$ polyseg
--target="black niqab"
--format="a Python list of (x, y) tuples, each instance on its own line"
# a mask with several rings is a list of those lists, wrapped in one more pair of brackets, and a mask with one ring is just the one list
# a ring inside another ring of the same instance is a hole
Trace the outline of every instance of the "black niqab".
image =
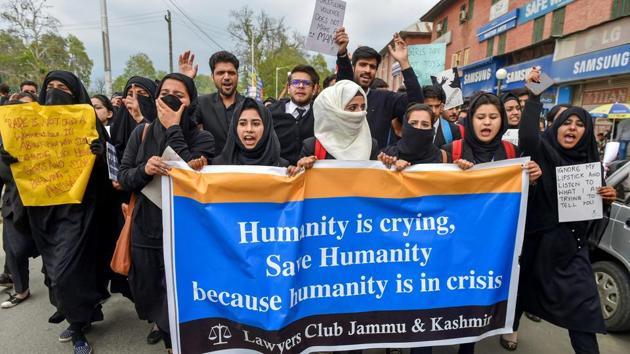
[[(116, 148), (119, 161), (121, 160), (128, 141), (133, 131), (139, 123), (134, 119), (124, 105), (118, 109), (115, 115), (110, 129), (112, 142)], [(140, 111), (144, 119), (149, 122), (153, 122), (157, 116), (157, 112), (155, 100), (157, 96), (157, 86), (154, 80), (138, 76), (134, 76), (127, 81), (123, 93), (123, 97), (127, 96), (132, 85), (140, 86), (149, 93), (149, 97), (138, 95), (137, 97)]]
[(73, 104), (91, 104), (90, 96), (79, 78), (71, 72), (56, 70), (57, 71), (52, 71), (47, 74), (41, 87), (38, 102), (40, 105), (53, 104), (69, 104), (66, 102), (61, 102), (59, 103), (53, 102), (49, 99), (47, 104), (47, 95), (48, 91), (47, 86), (51, 81), (56, 80), (63, 82), (70, 90), (74, 99)]
[(467, 150), (471, 151), (474, 159), (473, 163), (480, 163), (489, 162), (493, 160), (498, 149), (502, 149), (502, 138), (508, 128), (508, 124), (507, 115), (503, 106), (497, 107), (499, 111), (501, 119), (501, 126), (499, 131), (493, 139), (487, 143), (481, 141), (475, 133), (473, 125), (475, 111), (480, 107), (479, 100), (483, 97), (491, 96), (492, 97), (496, 97), (495, 95), (488, 93), (482, 93), (472, 99), (468, 110), (467, 117), (464, 121), (464, 128), (465, 132), (464, 137), (464, 143), (467, 147)]
[(442, 152), (433, 142), (435, 134), (435, 129), (421, 129), (415, 128), (409, 124), (408, 119), (403, 122), (402, 137), (397, 143), (398, 157), (413, 164), (432, 163), (442, 163)]
[[(246, 98), (236, 106), (231, 120), (225, 145), (221, 154), (214, 159), (212, 163), (215, 165), (250, 165), (281, 166), (280, 149), (280, 143), (273, 126), (272, 116), (269, 110), (260, 103), (250, 98)], [(238, 136), (237, 129), (239, 119), (245, 106), (255, 105), (263, 122), (264, 128), (263, 135), (254, 148), (250, 150), (246, 149)]]
[[(200, 132), (192, 120), (192, 115), (196, 109), (197, 101), (197, 90), (194, 81), (187, 76), (179, 73), (172, 73), (167, 75), (161, 80), (161, 84), (156, 91), (158, 98), (162, 87), (166, 80), (171, 79), (182, 82), (186, 88), (190, 98), (190, 104), (184, 110), (179, 124), (182, 130), (186, 142), (191, 142), (196, 134)], [(155, 119), (149, 126), (145, 142), (143, 143), (145, 161), (152, 156), (161, 156), (166, 148), (166, 128), (160, 123), (159, 119)]]

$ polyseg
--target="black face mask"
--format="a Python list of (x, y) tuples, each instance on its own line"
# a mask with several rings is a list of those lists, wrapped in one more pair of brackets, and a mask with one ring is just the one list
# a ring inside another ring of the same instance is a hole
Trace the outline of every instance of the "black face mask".
[(46, 90), (46, 99), (44, 105), (62, 105), (75, 104), (75, 100), (74, 96), (63, 91), (55, 88), (51, 88)]
[(169, 94), (168, 95), (162, 96), (160, 99), (165, 103), (174, 111), (178, 111), (181, 107), (182, 103), (179, 98), (173, 95)]
[(150, 97), (145, 96), (141, 95), (138, 95), (137, 98), (140, 110), (144, 118), (151, 122), (157, 117), (157, 110), (155, 100)]

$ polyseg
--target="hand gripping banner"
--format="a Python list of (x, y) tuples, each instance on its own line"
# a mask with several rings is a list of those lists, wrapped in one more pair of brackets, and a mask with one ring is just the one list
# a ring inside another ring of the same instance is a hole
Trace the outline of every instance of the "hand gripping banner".
[(171, 330), (174, 350), (178, 353), (235, 352), (288, 353), (445, 345), (477, 341), (488, 336), (511, 332), (518, 284), (518, 258), (522, 244), (528, 188), (527, 176), (522, 166), (528, 159), (516, 159), (480, 165), (463, 172), (453, 165), (416, 165), (400, 173), (384, 169), (381, 163), (321, 161), (312, 169), (292, 178), (287, 177), (285, 169), (247, 166), (208, 166), (201, 172), (176, 168), (162, 182), (165, 259)]

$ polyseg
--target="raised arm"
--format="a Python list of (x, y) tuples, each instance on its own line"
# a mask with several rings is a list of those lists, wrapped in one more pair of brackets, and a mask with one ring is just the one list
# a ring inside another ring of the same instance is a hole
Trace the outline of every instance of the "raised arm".
[[(531, 156), (534, 160), (538, 160), (538, 155), (541, 148), (541, 137), (539, 125), (539, 120), (543, 107), (542, 103), (540, 101), (540, 97), (530, 92), (529, 98), (526, 102), (519, 127), (519, 148), (523, 155), (527, 156)], [(532, 68), (532, 72), (528, 77), (527, 82), (532, 81), (535, 76), (541, 74)]]
[(345, 27), (340, 27), (335, 32), (335, 42), (339, 47), (337, 58), (337, 72), (336, 81), (344, 80), (348, 80), (353, 81), (354, 77), (353, 68), (350, 59), (348, 55), (347, 47), (349, 42), (349, 38), (347, 33), (345, 31)]

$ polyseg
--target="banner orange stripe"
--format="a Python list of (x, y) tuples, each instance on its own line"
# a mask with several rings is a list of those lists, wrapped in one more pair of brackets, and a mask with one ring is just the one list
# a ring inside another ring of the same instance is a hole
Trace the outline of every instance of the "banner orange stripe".
[(174, 195), (190, 198), (202, 203), (243, 202), (258, 202), (281, 203), (289, 201), (300, 201), (306, 198), (327, 198), (351, 196), (382, 198), (407, 198), (434, 195), (445, 195), (495, 193), (520, 193), (522, 185), (521, 165), (516, 165), (472, 171), (428, 171), (403, 173), (376, 169), (317, 168), (309, 170), (293, 178), (273, 175), (249, 173), (203, 173), (179, 169), (170, 170), (173, 181)]

